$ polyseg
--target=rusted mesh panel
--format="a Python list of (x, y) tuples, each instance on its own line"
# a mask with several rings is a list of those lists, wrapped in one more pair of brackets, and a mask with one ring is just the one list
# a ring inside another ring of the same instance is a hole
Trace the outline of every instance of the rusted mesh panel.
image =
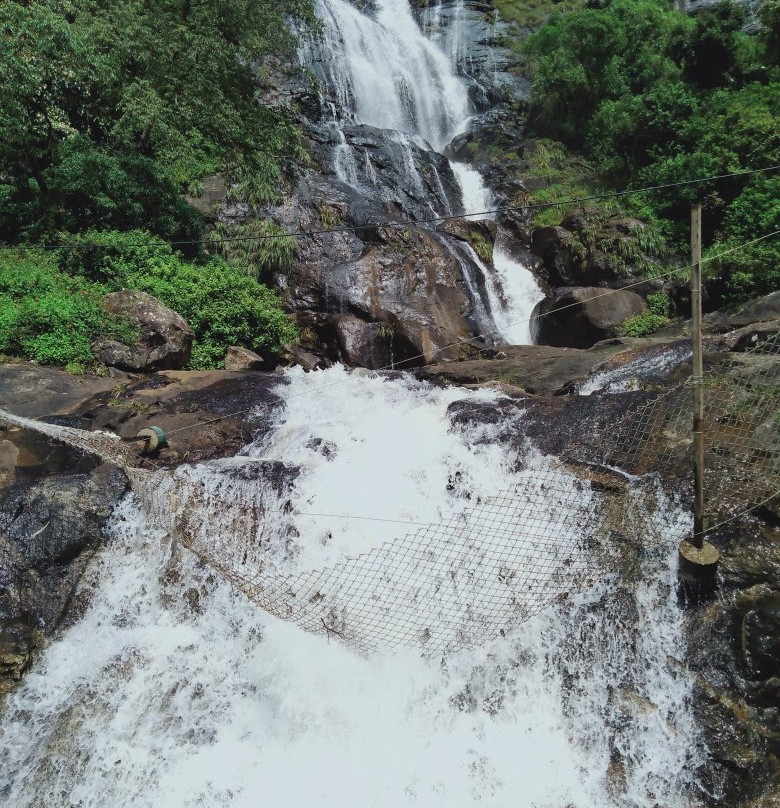
[[(737, 511), (765, 501), (780, 490), (780, 335), (774, 335), (743, 353), (734, 353), (713, 372), (707, 373), (704, 378), (705, 512), (711, 523)], [(606, 462), (636, 474), (655, 472), (667, 477), (690, 481), (693, 467), (692, 412), (692, 387), (687, 383), (670, 391), (626, 414), (608, 438)]]
[(481, 643), (590, 584), (656, 543), (662, 535), (683, 535), (688, 520), (673, 509), (659, 508), (659, 493), (654, 487), (630, 486), (618, 477), (578, 470), (579, 475), (557, 463), (548, 463), (529, 472), (525, 480), (448, 522), (425, 526), (403, 537), (319, 570), (289, 571), (290, 564), (266, 549), (267, 533), (262, 507), (251, 509), (229, 474), (225, 479), (221, 498), (215, 480), (180, 474), (174, 482), (170, 476), (146, 475), (136, 480), (136, 492), (143, 499), (145, 510), (163, 520), (162, 528), (222, 574), (263, 609), (312, 632), (340, 638), (366, 651), (420, 645), (428, 655)]

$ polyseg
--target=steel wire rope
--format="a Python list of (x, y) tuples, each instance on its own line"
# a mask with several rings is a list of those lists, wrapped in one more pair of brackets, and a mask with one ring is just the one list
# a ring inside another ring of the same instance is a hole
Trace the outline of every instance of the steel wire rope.
[[(702, 264), (717, 260), (723, 256), (737, 252), (763, 240), (780, 235), (780, 229), (723, 251), (715, 255), (702, 258)], [(178, 428), (167, 433), (168, 435), (210, 424), (251, 411), (255, 407), (249, 407), (235, 412), (229, 413), (197, 423)], [(453, 347), (469, 344), (500, 332), (497, 328), (468, 338), (450, 343), (439, 348), (432, 352), (431, 357)], [(509, 328), (535, 321), (551, 314), (560, 312), (584, 304), (580, 301), (576, 301), (549, 312), (533, 315), (526, 319), (510, 323)], [(419, 354), (372, 370), (378, 372), (388, 370), (396, 370), (400, 365), (426, 358), (426, 354)], [(289, 397), (291, 399), (309, 395), (346, 383), (345, 378), (330, 383), (322, 385), (311, 390), (307, 390)], [(639, 286), (648, 282), (644, 279), (617, 289), (611, 289), (589, 300), (597, 300), (619, 292)], [(652, 278), (666, 278), (690, 270), (693, 265), (687, 265), (667, 272), (655, 275)], [(422, 366), (424, 368), (430, 366), (430, 363)]]
[[(780, 170), (780, 164), (769, 167), (679, 181), (640, 188), (624, 190), (554, 201), (524, 205), (505, 206), (483, 211), (418, 219), (387, 220), (365, 225), (355, 225), (306, 231), (302, 230), (251, 236), (240, 236), (215, 239), (200, 239), (163, 241), (156, 244), (149, 241), (125, 244), (122, 247), (143, 248), (153, 248), (162, 244), (173, 246), (214, 245), (228, 243), (289, 238), (302, 238), (337, 233), (362, 231), (384, 227), (404, 227), (409, 225), (430, 224), (464, 218), (483, 217), (506, 212), (536, 210), (580, 204), (584, 202), (623, 197), (709, 182), (746, 176)], [(0, 245), (0, 250), (41, 249), (47, 250), (92, 248), (97, 249), (111, 249), (112, 245), (86, 242), (76, 244), (56, 243), (52, 244), (12, 245)]]

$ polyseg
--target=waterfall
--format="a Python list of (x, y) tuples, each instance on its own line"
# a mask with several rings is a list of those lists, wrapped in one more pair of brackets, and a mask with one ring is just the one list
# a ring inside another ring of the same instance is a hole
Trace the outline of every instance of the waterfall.
[[(493, 254), (493, 268), (487, 267), (475, 256), (482, 268), (489, 300), (496, 336), (510, 344), (532, 344), (530, 323), (530, 318), (535, 306), (544, 296), (530, 270), (514, 259), (504, 245), (502, 235), (499, 230)], [(463, 163), (450, 162), (462, 191), (464, 208), (468, 212), (482, 213), (491, 211), (493, 207), (492, 197), (479, 171)]]
[[(641, 560), (617, 572), (603, 564), (610, 546), (582, 542), (570, 565), (590, 564), (597, 582), (476, 647), (423, 656), (420, 645), (368, 653), (327, 634), (311, 633), (258, 607), (168, 532), (174, 509), (226, 552), (251, 551), (266, 584), (277, 569), (292, 580), (358, 559), (373, 576), (365, 600), (393, 628), (402, 611), (383, 600), (416, 529), (462, 518), (508, 486), (537, 485), (540, 507), (532, 509), (533, 528), (542, 535), (534, 562), (555, 556), (555, 525), (567, 518), (582, 535), (581, 513), (604, 506), (605, 492), (565, 467), (550, 486), (545, 476), (556, 461), (505, 435), (523, 435), (524, 414), (496, 391), (435, 387), (398, 372), (384, 375), (335, 367), (327, 371), (288, 370), (275, 392), (283, 401), (267, 434), (231, 458), (147, 475), (114, 511), (107, 541), (81, 582), (85, 613), (48, 646), (0, 714), (0, 802), (19, 808), (70, 806), (85, 808), (233, 808), (321, 806), (551, 808), (684, 808), (702, 758), (690, 709), (692, 684), (680, 666), (682, 619), (675, 593), (678, 535), (661, 527), (682, 517), (679, 508), (652, 480), (629, 500), (643, 524)], [(408, 186), (431, 187), (437, 177), (421, 177), (412, 152), (423, 141), (440, 150), (467, 123), (468, 96), (445, 51), (421, 33), (405, 0), (377, 0), (373, 17), (340, 0), (318, 0), (324, 38), (305, 45), (305, 57), (330, 91), (335, 172), (357, 189), (375, 182), (368, 153), (357, 159), (344, 130), (350, 120), (389, 130)], [(525, 320), (539, 292), (530, 273), (507, 252), (500, 232), (491, 267), (467, 245), (447, 241), (482, 307), (474, 307), (482, 329), (497, 328), (504, 341), (530, 341)], [(466, 210), (485, 212), (493, 205), (483, 179), (475, 169), (454, 163)], [(476, 543), (460, 568), (449, 568), (439, 587), (455, 599), (462, 579), (474, 579), (491, 550)], [(477, 623), (504, 582), (495, 575), (459, 607)], [(173, 482), (195, 481), (212, 495), (204, 501), (175, 497)], [(550, 564), (542, 593), (568, 591), (567, 571)], [(237, 528), (242, 510), (263, 511), (250, 542)], [(122, 459), (125, 445), (105, 436), (98, 446), (104, 459)], [(43, 424), (46, 435), (79, 442), (78, 430)], [(419, 576), (436, 563), (434, 544), (424, 544)], [(485, 421), (458, 418), (466, 408), (491, 410)], [(316, 604), (323, 594), (304, 589), (303, 605)], [(445, 543), (457, 551), (466, 531), (455, 532)], [(498, 530), (507, 545), (517, 543), (514, 530)], [(593, 389), (617, 383), (612, 374), (594, 382)], [(416, 577), (400, 593), (415, 595)]]
[(374, 19), (343, 0), (318, 0), (317, 12), (323, 26), (322, 38), (305, 44), (303, 58), (333, 92), (342, 110), (360, 122), (382, 129), (397, 130), (422, 137), (436, 149), (441, 150), (466, 123), (470, 111), (466, 89), (454, 72), (445, 54), (423, 35), (412, 15), (408, 0), (380, 0)]
[[(677, 665), (682, 620), (674, 595), (676, 539), (648, 540), (639, 578), (609, 576), (571, 601), (517, 627), (483, 647), (425, 659), (414, 649), (364, 655), (336, 640), (308, 634), (259, 610), (186, 551), (164, 539), (152, 509), (136, 496), (128, 496), (113, 517), (108, 543), (83, 585), (94, 590), (85, 616), (53, 643), (9, 700), (0, 723), (0, 796), (16, 808), (58, 805), (98, 807), (289, 806), (515, 806), (519, 808), (597, 808), (683, 806), (699, 760), (689, 709), (690, 684)], [(403, 524), (339, 518), (338, 514), (427, 523), (445, 518), (510, 481), (540, 473), (546, 461), (529, 451), (520, 456), (496, 440), (498, 424), (456, 429), (448, 408), (458, 399), (477, 405), (500, 403), (496, 392), (433, 388), (413, 380), (334, 370), (318, 373), (288, 372), (289, 384), (277, 388), (285, 403), (269, 436), (231, 462), (243, 472), (235, 492), (265, 502), (270, 514), (284, 515), (290, 498), (300, 538), (275, 535), (279, 562), (300, 570), (363, 552), (409, 531)], [(277, 489), (250, 467), (281, 460), (300, 469), (291, 491)], [(219, 467), (207, 464), (182, 471), (208, 479)], [(658, 493), (651, 504), (661, 514), (675, 506)], [(219, 513), (199, 514), (219, 528)]]
[[(410, 136), (418, 147), (441, 151), (454, 136), (465, 129), (472, 113), (465, 81), (456, 73), (462, 60), (464, 2), (456, 2), (449, 26), (443, 31), (440, 0), (430, 11), (426, 37), (413, 16), (408, 0), (377, 0), (374, 17), (342, 0), (318, 0), (317, 11), (323, 27), (321, 36), (306, 41), (300, 57), (314, 70), (327, 92), (322, 101), (335, 125), (356, 122), (387, 130), (390, 140), (403, 148), (400, 170), (407, 188), (426, 200), (432, 216), (453, 214), (439, 177), (433, 169), (443, 206), (432, 204), (410, 147)], [(522, 344), (532, 342), (528, 321), (535, 305), (543, 296), (530, 271), (508, 253), (499, 234), (492, 268), (477, 259), (474, 267), (484, 275), (481, 282), (474, 281), (472, 267), (464, 268), (464, 280), (472, 302), (474, 323), (495, 342)], [(334, 169), (339, 179), (366, 193), (376, 181), (366, 154), (364, 171), (341, 133), (334, 148)], [(462, 164), (451, 164), (461, 188), (464, 212), (479, 213), (489, 209), (490, 194), (479, 171)], [(458, 256), (459, 264), (464, 267), (463, 258)]]

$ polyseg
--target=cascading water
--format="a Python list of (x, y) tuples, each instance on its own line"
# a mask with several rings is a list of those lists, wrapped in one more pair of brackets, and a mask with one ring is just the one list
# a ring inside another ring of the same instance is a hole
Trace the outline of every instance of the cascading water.
[(303, 57), (317, 72), (334, 94), (344, 115), (353, 115), (355, 120), (382, 129), (398, 130), (422, 137), (436, 149), (442, 149), (466, 122), (470, 110), (466, 88), (453, 71), (445, 54), (424, 36), (413, 17), (407, 0), (383, 0), (377, 4), (376, 18), (370, 17), (343, 0), (318, 0), (317, 13), (323, 25), (323, 38), (307, 43)]
[[(416, 147), (442, 150), (454, 136), (466, 128), (472, 111), (466, 86), (455, 70), (461, 60), (461, 22), (463, 3), (456, 3), (454, 17), (444, 34), (438, 27), (441, 9), (433, 8), (429, 30), (436, 40), (426, 38), (413, 16), (408, 0), (379, 0), (374, 18), (342, 0), (318, 0), (317, 9), (323, 24), (323, 36), (306, 42), (301, 58), (314, 69), (333, 100), (323, 102), (335, 124), (354, 121), (389, 131), (390, 140), (402, 145), (402, 165), (397, 166), (406, 185), (427, 201), (432, 216), (453, 214), (438, 176), (437, 205), (426, 192), (407, 137), (417, 136)], [(464, 276), (474, 308), (474, 322), (481, 331), (489, 333), (493, 341), (523, 344), (532, 342), (528, 321), (535, 305), (543, 296), (530, 271), (510, 256), (499, 232), (492, 268), (468, 255), (467, 260), (484, 276), (480, 283), (471, 278), (472, 269), (464, 268)], [(374, 181), (367, 153), (363, 158), (367, 170), (359, 171), (359, 163), (341, 133), (335, 140), (333, 163), (338, 179), (366, 192)], [(462, 164), (450, 164), (461, 188), (462, 204), (466, 213), (484, 213), (490, 207), (490, 194), (479, 171)]]
[[(8, 701), (0, 723), (0, 801), (19, 808), (78, 806), (82, 808), (253, 806), (493, 806), (497, 808), (684, 808), (697, 765), (697, 743), (688, 705), (690, 685), (673, 660), (680, 654), (681, 616), (674, 603), (676, 535), (648, 537), (640, 572), (606, 576), (597, 585), (481, 647), (425, 658), (418, 648), (363, 654), (334, 638), (309, 634), (260, 610), (189, 552), (167, 539), (158, 517), (169, 505), (166, 486), (154, 479), (123, 502), (112, 520), (110, 539), (82, 585), (93, 591), (84, 617), (52, 644)], [(511, 484), (541, 476), (548, 462), (530, 449), (520, 457), (498, 440), (499, 424), (463, 429), (447, 411), (456, 400), (498, 404), (497, 393), (434, 388), (407, 378), (354, 373), (338, 368), (311, 374), (291, 370), (277, 391), (286, 404), (271, 434), (236, 459), (179, 470), (218, 492), (226, 466), (237, 472), (237, 498), (265, 507), (261, 550), (285, 573), (320, 567), (408, 534), (415, 523), (440, 523)], [(439, 150), (467, 123), (468, 95), (442, 50), (422, 35), (405, 0), (380, 0), (374, 19), (341, 0), (319, 0), (325, 39), (308, 45), (307, 59), (336, 92), (332, 118), (337, 132), (349, 119), (396, 131), (397, 146), (421, 137)], [(540, 292), (503, 249), (499, 238), (492, 268), (482, 264), (487, 312), (507, 341), (530, 342), (523, 322)], [(454, 164), (467, 210), (489, 210), (490, 198), (478, 171)], [(344, 182), (371, 183), (369, 156), (358, 162), (345, 138), (335, 137)], [(193, 517), (222, 534), (224, 515), (213, 502)], [(291, 488), (275, 487), (257, 470), (290, 466)], [(560, 491), (552, 491), (538, 522), (564, 511)], [(666, 515), (676, 507), (657, 491), (648, 508)], [(577, 494), (587, 504), (599, 496), (587, 487)]]
[[(696, 741), (688, 709), (689, 684), (671, 660), (679, 653), (680, 617), (674, 594), (675, 539), (648, 541), (639, 578), (611, 576), (567, 604), (516, 627), (486, 646), (425, 659), (417, 649), (362, 655), (337, 640), (308, 634), (259, 610), (186, 551), (164, 539), (154, 515), (166, 509), (146, 504), (160, 488), (152, 484), (139, 496), (129, 496), (114, 515), (109, 542), (85, 584), (93, 588), (92, 602), (83, 618), (51, 646), (8, 703), (1, 723), (0, 797), (14, 807), (49, 806), (277, 806), (512, 806), (519, 808), (683, 807), (696, 765)], [(290, 372), (288, 385), (278, 388), (286, 406), (273, 431), (233, 464), (286, 462), (300, 468), (292, 490), (281, 492), (250, 471), (242, 476), (242, 492), (282, 515), (290, 496), (300, 540), (273, 538), (280, 563), (303, 569), (355, 553), (410, 531), (404, 524), (340, 518), (339, 514), (425, 523), (441, 519), (514, 480), (538, 473), (546, 461), (530, 451), (519, 458), (492, 439), (498, 425), (454, 429), (447, 409), (458, 397), (477, 404), (498, 401), (496, 393), (433, 388), (407, 378), (388, 378), (336, 368), (325, 373)], [(183, 469), (207, 480), (219, 465)], [(673, 508), (660, 492), (651, 497), (653, 509)], [(219, 526), (219, 511), (199, 515)]]

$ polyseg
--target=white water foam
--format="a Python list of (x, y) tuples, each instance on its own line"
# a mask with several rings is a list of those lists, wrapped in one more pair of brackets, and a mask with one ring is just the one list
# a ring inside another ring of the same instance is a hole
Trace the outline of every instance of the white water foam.
[(578, 390), (578, 394), (587, 396), (596, 392), (617, 393), (638, 389), (641, 382), (648, 378), (662, 378), (691, 358), (691, 349), (689, 343), (684, 343), (671, 346), (665, 346), (660, 350), (650, 351), (622, 365), (598, 372), (582, 383)]
[[(302, 58), (321, 73), (343, 110), (351, 112), (357, 121), (384, 129), (397, 130), (422, 137), (436, 149), (441, 150), (464, 125), (468, 117), (469, 102), (465, 86), (454, 72), (446, 55), (422, 33), (413, 16), (407, 0), (378, 0), (373, 18), (343, 0), (317, 0), (317, 14), (323, 25), (322, 41), (307, 43)], [(328, 57), (320, 61), (315, 54), (319, 47)]]
[[(187, 553), (164, 542), (133, 497), (127, 497), (112, 521), (112, 538), (89, 577), (95, 594), (84, 618), (53, 643), (9, 701), (0, 726), (0, 797), (17, 808), (63, 805), (84, 808), (254, 806), (485, 806), (523, 808), (605, 808), (619, 806), (683, 808), (696, 764), (689, 751), (696, 748), (688, 707), (689, 685), (672, 660), (680, 653), (681, 616), (674, 602), (675, 542), (648, 543), (641, 580), (622, 583), (613, 577), (568, 604), (516, 628), (485, 648), (425, 660), (415, 650), (366, 656), (263, 614)], [(456, 393), (356, 373), (347, 381), (340, 370), (292, 375), (291, 385), (280, 390), (289, 408), (272, 437), (279, 456), (305, 464), (293, 504), (357, 509), (363, 502), (345, 499), (332, 480), (356, 487), (366, 505), (392, 518), (432, 519), (463, 499), (447, 487), (458, 471), (475, 493), (491, 486), (491, 474), (504, 478), (510, 458), (499, 446), (481, 446), (493, 428), (463, 434), (448, 428), (444, 408)], [(341, 549), (358, 552), (375, 526), (354, 529), (333, 522), (332, 530), (347, 530)], [(331, 443), (332, 461), (306, 447), (312, 435)], [(617, 777), (609, 761), (622, 757), (624, 773)], [(457, 395), (483, 400), (490, 394), (459, 391)], [(315, 546), (308, 561), (323, 561), (323, 550)], [(380, 423), (389, 424), (382, 438), (374, 436)], [(409, 410), (415, 399), (422, 413)]]
[[(488, 267), (474, 254), (475, 260), (482, 269), (491, 315), (498, 335), (505, 343), (518, 345), (533, 344), (529, 319), (535, 306), (544, 296), (530, 269), (515, 259), (504, 246), (499, 232), (493, 252), (493, 268)], [(493, 200), (480, 172), (467, 164), (451, 162), (451, 166), (461, 188), (465, 214), (490, 212), (493, 207)], [(491, 213), (484, 218), (495, 218)]]

